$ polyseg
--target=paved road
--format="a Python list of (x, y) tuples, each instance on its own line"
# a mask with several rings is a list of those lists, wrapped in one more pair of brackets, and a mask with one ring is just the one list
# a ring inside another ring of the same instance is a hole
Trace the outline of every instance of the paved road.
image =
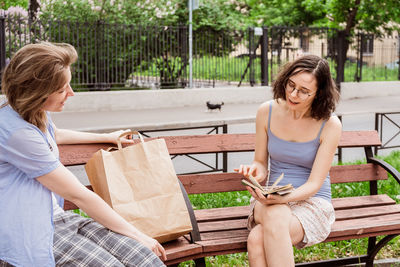
[[(221, 111), (208, 112), (205, 106), (196, 106), (156, 109), (124, 111), (75, 113), (71, 112), (56, 113), (52, 115), (54, 121), (59, 128), (66, 128), (79, 130), (100, 131), (109, 131), (115, 129), (147, 129), (185, 127), (228, 123), (228, 133), (255, 133), (254, 120), (259, 103), (245, 104), (225, 104)], [(400, 111), (400, 96), (386, 96), (388, 97), (361, 98), (341, 101), (336, 112), (342, 115), (343, 130), (375, 130), (375, 112)], [(252, 152), (229, 155), (229, 171), (243, 163), (250, 163), (253, 156)], [(173, 160), (177, 173), (187, 172), (195, 168), (201, 169), (202, 165), (196, 166), (197, 162), (189, 162), (181, 156)], [(361, 149), (343, 149), (343, 161), (352, 161), (363, 158), (365, 152)], [(387, 121), (383, 126), (386, 140), (399, 132), (399, 128)], [(202, 133), (206, 133), (206, 129), (194, 129), (196, 130), (161, 132), (152, 135), (170, 135)], [(87, 179), (82, 167), (71, 168), (83, 182)], [(211, 164), (215, 161), (213, 157), (204, 155), (200, 157)], [(400, 139), (397, 135), (390, 143), (400, 145)], [(400, 115), (393, 115), (392, 119), (400, 125)], [(380, 155), (389, 154), (391, 149), (378, 151)]]

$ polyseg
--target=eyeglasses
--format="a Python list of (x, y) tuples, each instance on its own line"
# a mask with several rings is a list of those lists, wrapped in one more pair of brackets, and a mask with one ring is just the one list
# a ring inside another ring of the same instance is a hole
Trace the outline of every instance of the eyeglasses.
[(297, 89), (295, 83), (289, 80), (286, 85), (286, 91), (290, 94), (292, 94), (296, 89), (297, 93), (297, 96), (302, 100), (306, 100), (306, 99), (316, 93), (310, 93), (306, 90), (302, 89)]

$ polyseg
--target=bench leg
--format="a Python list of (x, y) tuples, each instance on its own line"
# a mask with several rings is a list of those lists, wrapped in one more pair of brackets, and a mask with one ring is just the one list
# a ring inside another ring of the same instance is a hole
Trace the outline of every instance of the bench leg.
[(373, 259), (371, 260), (367, 260), (365, 264), (365, 267), (373, 267), (374, 260)]
[(206, 266), (205, 262), (205, 258), (198, 258), (200, 259), (196, 259), (194, 260), (195, 264), (196, 267), (204, 267)]
[(374, 259), (377, 253), (391, 240), (397, 236), (399, 235), (397, 234), (392, 234), (386, 236), (377, 243), (376, 242), (376, 237), (370, 237), (368, 241), (368, 257), (366, 261), (366, 267), (373, 267)]

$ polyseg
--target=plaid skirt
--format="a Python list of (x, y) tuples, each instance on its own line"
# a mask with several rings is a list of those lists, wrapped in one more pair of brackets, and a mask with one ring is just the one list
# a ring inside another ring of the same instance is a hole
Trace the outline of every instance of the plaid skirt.
[(92, 267), (107, 266), (165, 266), (156, 254), (136, 240), (119, 234), (109, 230), (91, 219), (83, 217), (72, 212), (65, 212), (55, 216), (53, 221), (55, 229), (54, 236), (53, 250), (56, 263), (56, 266)]
[(0, 259), (0, 267), (14, 267), (14, 265), (9, 264), (9, 263), (4, 261)]

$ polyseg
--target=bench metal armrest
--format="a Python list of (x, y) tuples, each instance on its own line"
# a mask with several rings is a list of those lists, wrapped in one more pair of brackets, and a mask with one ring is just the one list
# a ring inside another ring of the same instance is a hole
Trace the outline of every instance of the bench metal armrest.
[(190, 234), (192, 243), (196, 242), (201, 240), (200, 235), (199, 228), (197, 222), (192, 205), (189, 198), (187, 193), (183, 185), (179, 179), (178, 180), (179, 184), (187, 207), (191, 222), (192, 226), (192, 231)]
[(396, 170), (393, 166), (386, 162), (380, 159), (373, 157), (369, 157), (367, 160), (367, 162), (376, 164), (380, 166), (385, 169), (388, 173), (390, 173), (400, 186), (400, 172)]

